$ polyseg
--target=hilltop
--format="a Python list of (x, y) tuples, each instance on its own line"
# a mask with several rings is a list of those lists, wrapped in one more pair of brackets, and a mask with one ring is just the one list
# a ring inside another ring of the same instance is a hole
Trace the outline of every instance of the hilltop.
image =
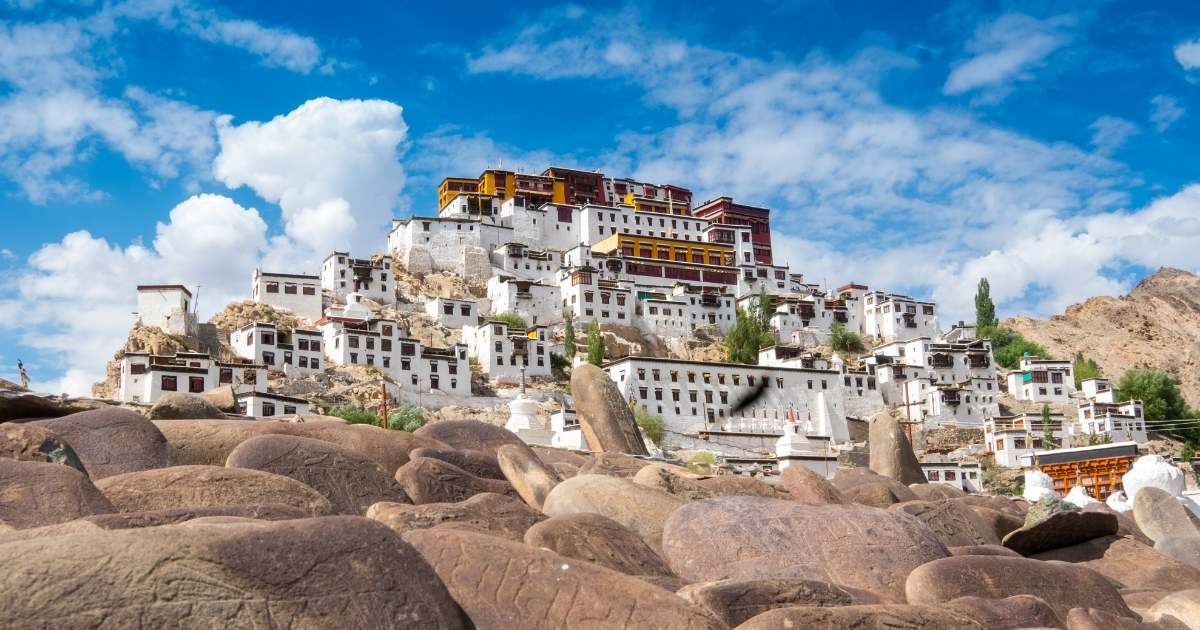
[(1022, 317), (1007, 318), (1003, 323), (1046, 348), (1053, 357), (1069, 358), (1081, 352), (1098, 363), (1106, 376), (1115, 380), (1125, 371), (1134, 367), (1150, 367), (1162, 370), (1179, 380), (1183, 394), (1193, 406), (1200, 405), (1200, 298), (1200, 276), (1180, 269), (1162, 268), (1142, 280), (1127, 296), (1098, 296), (1068, 307), (1064, 313), (1045, 320)]

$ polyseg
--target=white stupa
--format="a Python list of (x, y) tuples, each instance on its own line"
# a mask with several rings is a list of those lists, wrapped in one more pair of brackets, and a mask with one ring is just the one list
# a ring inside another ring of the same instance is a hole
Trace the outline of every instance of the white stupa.
[(525, 369), (521, 368), (520, 394), (508, 403), (510, 416), (504, 427), (515, 434), (528, 444), (535, 444), (548, 446), (552, 445), (553, 433), (542, 427), (536, 416), (538, 407), (537, 402), (527, 395), (525, 389)]
[(1036, 502), (1046, 495), (1057, 497), (1058, 493), (1053, 488), (1053, 480), (1046, 474), (1038, 470), (1027, 470), (1024, 474), (1024, 486), (1023, 497), (1030, 502)]

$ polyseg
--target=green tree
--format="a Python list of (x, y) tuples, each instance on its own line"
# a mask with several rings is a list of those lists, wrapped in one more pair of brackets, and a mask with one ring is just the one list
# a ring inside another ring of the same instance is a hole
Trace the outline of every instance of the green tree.
[(564, 338), (564, 355), (569, 361), (573, 361), (577, 351), (576, 344), (576, 336), (572, 318), (568, 316), (565, 321)]
[(755, 304), (753, 313), (756, 325), (760, 331), (765, 331), (769, 333), (771, 329), (770, 324), (770, 320), (773, 314), (771, 306), (771, 300), (765, 288), (766, 287), (762, 287)]
[(980, 337), (990, 338), (992, 343), (992, 352), (997, 364), (1011, 370), (1018, 369), (1021, 357), (1026, 353), (1044, 358), (1050, 358), (1045, 348), (1033, 342), (1027, 340), (1017, 332), (1003, 326), (994, 326), (979, 331)]
[(1175, 380), (1162, 371), (1148, 368), (1133, 368), (1123, 374), (1116, 387), (1117, 400), (1142, 400), (1145, 418), (1148, 423), (1152, 423), (1189, 418), (1195, 415), (1184, 399)]
[(998, 324), (996, 316), (995, 306), (990, 296), (990, 284), (986, 278), (981, 278), (979, 281), (975, 298), (976, 320), (977, 330), (994, 328)]
[(739, 309), (734, 325), (724, 339), (725, 351), (727, 361), (736, 363), (753, 364), (757, 363), (761, 340), (760, 330), (755, 319), (743, 309)]
[(1102, 370), (1094, 360), (1085, 357), (1082, 352), (1077, 352), (1073, 362), (1073, 368), (1075, 383), (1077, 389), (1081, 387), (1084, 380), (1095, 378), (1102, 376)]
[(605, 351), (605, 345), (603, 336), (599, 325), (597, 321), (593, 321), (588, 328), (587, 345), (587, 361), (592, 364), (598, 366), (602, 365), (604, 361)]
[(829, 337), (831, 346), (833, 350), (848, 352), (857, 352), (863, 350), (863, 345), (860, 337), (855, 333), (848, 331), (844, 325), (840, 322), (835, 321), (831, 324)]
[(424, 416), (421, 408), (413, 405), (405, 405), (389, 413), (388, 425), (390, 429), (411, 432), (415, 431), (424, 425)]
[(491, 316), (490, 319), (494, 321), (498, 321), (506, 323), (510, 328), (519, 330), (523, 332), (527, 330), (528, 326), (524, 318), (512, 311), (508, 311)]
[(650, 411), (646, 406), (638, 406), (635, 411), (635, 418), (636, 422), (646, 436), (657, 446), (661, 446), (666, 432), (664, 419), (661, 415)]
[(1041, 411), (1041, 418), (1043, 433), (1041, 443), (1042, 449), (1047, 450), (1051, 450), (1056, 447), (1051, 426), (1051, 411), (1048, 404), (1043, 404)]

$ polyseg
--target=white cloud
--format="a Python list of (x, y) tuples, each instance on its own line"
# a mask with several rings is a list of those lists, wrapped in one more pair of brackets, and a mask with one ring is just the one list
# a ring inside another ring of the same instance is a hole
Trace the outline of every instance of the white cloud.
[(1174, 49), (1174, 56), (1178, 63), (1186, 70), (1191, 70), (1200, 68), (1200, 40), (1192, 40), (1178, 44)]
[(1123, 145), (1128, 139), (1139, 132), (1138, 126), (1130, 121), (1117, 117), (1105, 115), (1096, 119), (1089, 128), (1093, 133), (1091, 143), (1100, 154), (1110, 155)]
[(959, 94), (986, 88), (1003, 90), (1010, 82), (1030, 80), (1033, 70), (1043, 65), (1049, 55), (1067, 44), (1071, 40), (1070, 28), (1073, 24), (1073, 18), (1062, 16), (1041, 20), (1022, 14), (1014, 13), (1004, 15), (978, 27), (973, 37), (966, 45), (967, 58), (956, 64), (949, 75), (943, 88), (945, 94)]
[(1150, 102), (1151, 108), (1150, 121), (1160, 133), (1165, 131), (1184, 115), (1185, 109), (1180, 105), (1179, 100), (1172, 96), (1160, 94), (1153, 97)]
[(59, 242), (44, 245), (30, 257), (27, 267), (16, 275), (12, 299), (0, 300), (0, 328), (16, 329), (22, 345), (35, 348), (60, 361), (63, 376), (50, 383), (35, 383), (38, 389), (83, 394), (89, 393), (91, 384), (103, 377), (105, 363), (122, 343), (133, 320), (136, 303), (135, 285), (143, 283), (180, 283), (199, 290), (198, 301), (202, 320), (245, 292), (246, 284), (265, 246), (266, 226), (256, 210), (243, 208), (225, 196), (201, 195), (190, 198), (172, 209), (169, 222), (158, 224), (152, 249), (137, 243), (122, 247), (82, 231), (70, 233)]
[(307, 248), (296, 257), (321, 260), (331, 249), (348, 249), (365, 254), (383, 249), (387, 225), (406, 177), (398, 158), (407, 133), (400, 106), (381, 100), (339, 100), (320, 98), (308, 101), (291, 112), (266, 122), (251, 121), (235, 125), (229, 116), (217, 121), (220, 151), (213, 164), (214, 177), (231, 188), (247, 186), (265, 200), (281, 205), (288, 239)]

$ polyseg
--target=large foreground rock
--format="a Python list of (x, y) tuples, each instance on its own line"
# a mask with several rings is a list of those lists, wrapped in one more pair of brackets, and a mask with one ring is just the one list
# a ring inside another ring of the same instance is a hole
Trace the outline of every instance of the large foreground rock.
[(1170, 616), (1184, 623), (1192, 630), (1200, 630), (1200, 589), (1189, 589), (1174, 593), (1160, 600), (1150, 611), (1150, 618), (1157, 618), (1161, 616)]
[(476, 476), (490, 479), (505, 480), (504, 474), (500, 468), (498, 460), (495, 454), (469, 449), (443, 448), (419, 447), (409, 452), (409, 458), (424, 457), (441, 460), (454, 465)]
[(587, 512), (553, 517), (530, 527), (523, 538), (529, 546), (545, 548), (567, 557), (600, 565), (628, 575), (641, 576), (674, 576), (663, 559), (648, 545), (634, 533), (614, 520), (599, 514)]
[(1133, 589), (1173, 591), (1186, 588), (1200, 588), (1200, 570), (1159, 552), (1148, 546), (1129, 537), (1110, 536), (1094, 539), (1074, 546), (1061, 548), (1032, 556), (1042, 560), (1056, 560), (1078, 564), (1096, 571), (1122, 586)]
[(790, 498), (785, 490), (779, 489), (757, 478), (741, 475), (722, 475), (697, 480), (698, 484), (710, 492), (714, 497), (723, 496), (756, 496), (768, 498)]
[(213, 403), (201, 396), (187, 393), (173, 393), (162, 396), (150, 409), (148, 417), (153, 420), (184, 419), (221, 419), (225, 417), (224, 413)]
[(329, 514), (333, 510), (330, 502), (314, 489), (300, 482), (281, 475), (247, 469), (206, 466), (177, 466), (168, 468), (131, 473), (103, 479), (97, 483), (97, 487), (119, 512), (139, 512), (178, 508), (205, 507), (277, 503), (304, 509), (312, 516)]
[(362, 516), (372, 504), (382, 501), (407, 502), (408, 498), (397, 482), (387, 474), (379, 464), (359, 453), (322, 440), (286, 435), (263, 435), (246, 440), (232, 451), (226, 463), (228, 467), (256, 470), (289, 477), (316, 490), (329, 500), (335, 513)]
[(1200, 570), (1200, 535), (1194, 536), (1172, 536), (1163, 538), (1154, 543), (1154, 550), (1185, 563)]
[(73, 468), (58, 464), (19, 461), (0, 458), (0, 522), (16, 529), (24, 529), (60, 523), (95, 514), (109, 513), (115, 511), (113, 506), (83, 473)]
[(830, 482), (843, 494), (847, 501), (877, 507), (885, 507), (898, 503), (919, 500), (918, 496), (905, 485), (893, 479), (879, 474), (867, 468), (838, 468)]
[(655, 464), (651, 464), (643, 467), (631, 478), (634, 483), (662, 491), (687, 501), (704, 499), (713, 497), (714, 493), (699, 483), (695, 476), (685, 476), (666, 466)]
[(80, 519), (106, 529), (128, 529), (175, 524), (200, 519), (219, 517), (228, 517), (270, 521), (299, 519), (310, 517), (309, 511), (301, 508), (280, 504), (248, 504), (226, 506), (175, 508), (143, 512), (115, 513), (90, 516)]
[(896, 417), (887, 409), (873, 415), (869, 421), (869, 437), (870, 469), (881, 475), (895, 480), (906, 486), (910, 484), (926, 484), (927, 480), (914, 453), (908, 438)]
[(427, 563), (409, 546), (382, 525), (358, 517), (333, 517), (268, 523), (186, 524), (137, 530), (97, 531), (32, 539), (0, 545), (5, 564), (0, 570), (0, 628), (120, 628), (124, 629), (197, 628), (463, 628), (461, 614)]
[(788, 579), (740, 580), (726, 580), (693, 584), (683, 587), (677, 594), (689, 601), (706, 609), (722, 622), (733, 627), (769, 610), (794, 606), (845, 606), (857, 603), (852, 595), (844, 589), (825, 582), (793, 578)]
[(512, 497), (491, 493), (482, 493), (457, 503), (430, 503), (417, 505), (383, 502), (373, 505), (367, 512), (368, 517), (382, 522), (401, 534), (410, 530), (431, 528), (444, 525), (449, 526), (468, 527), (520, 542), (529, 528), (546, 519), (544, 515), (530, 508), (520, 500)]
[(1016, 595), (1001, 599), (991, 599), (973, 596), (960, 597), (945, 605), (947, 609), (961, 613), (977, 621), (987, 630), (1014, 630), (1020, 628), (1033, 628), (1037, 627), (1060, 628), (1063, 622), (1060, 617), (1043, 599), (1030, 595)]
[(544, 501), (551, 491), (561, 480), (557, 473), (547, 465), (527, 446), (503, 445), (495, 451), (497, 459), (504, 476), (523, 500), (534, 509), (541, 509)]
[(841, 492), (826, 478), (804, 466), (794, 465), (783, 470), (780, 476), (780, 485), (788, 491), (791, 499), (803, 502), (841, 504), (848, 502)]
[(55, 419), (38, 421), (34, 424), (44, 427), (71, 447), (78, 456), (91, 479), (97, 480), (116, 475), (168, 466), (169, 447), (165, 438), (152, 423), (137, 413), (126, 409), (110, 407), (73, 414)]
[(583, 364), (572, 369), (571, 391), (580, 425), (589, 446), (596, 451), (612, 451), (637, 455), (648, 455), (645, 443), (632, 411), (615, 384), (599, 367), (589, 364)]
[(1083, 566), (1044, 562), (1031, 559), (994, 556), (958, 556), (934, 561), (917, 568), (908, 575), (905, 588), (907, 601), (914, 604), (940, 605), (965, 596), (1000, 599), (1016, 595), (1031, 595), (1041, 598), (1063, 617), (1073, 607), (1095, 608), (1123, 616), (1136, 618), (1136, 614), (1125, 605), (1115, 586), (1102, 575)]
[(657, 490), (636, 484), (629, 480), (601, 475), (580, 474), (557, 485), (544, 502), (543, 512), (552, 517), (589, 512), (599, 514), (610, 518), (631, 530), (656, 552), (662, 550), (664, 524), (673, 511), (684, 502), (679, 498)]
[(725, 497), (687, 503), (669, 516), (663, 536), (663, 548), (670, 567), (681, 577), (695, 582), (728, 579), (803, 578), (825, 581), (874, 593), (885, 601), (904, 602), (904, 579), (915, 567), (949, 555), (934, 533), (913, 516), (900, 512), (853, 505), (821, 505), (755, 497)]
[(954, 499), (941, 499), (929, 501), (912, 501), (894, 505), (889, 509), (898, 510), (913, 515), (930, 528), (947, 547), (978, 545), (994, 545), (1000, 542), (991, 526), (976, 515), (971, 507)]
[(420, 457), (412, 460), (396, 471), (395, 478), (413, 503), (452, 503), (464, 500), (480, 493), (504, 494), (516, 497), (516, 492), (508, 482), (478, 477), (442, 460)]
[(544, 549), (538, 549), (492, 536), (463, 530), (438, 528), (408, 532), (404, 536), (431, 564), (453, 596), (477, 628), (563, 629), (642, 628), (671, 629), (716, 629), (724, 627), (681, 598), (639, 579), (596, 565), (564, 557)]
[(1118, 532), (1118, 521), (1116, 515), (1102, 512), (1063, 511), (1053, 513), (1046, 517), (1032, 523), (1028, 523), (1006, 535), (1001, 544), (1023, 555), (1031, 555), (1058, 548), (1071, 546), (1097, 538), (1113, 535)]
[(457, 449), (482, 451), (494, 455), (500, 446), (507, 444), (526, 446), (522, 440), (515, 434), (502, 427), (474, 420), (443, 420), (426, 424), (412, 434), (417, 437), (440, 442), (447, 446)]
[(618, 477), (634, 477), (642, 468), (653, 463), (647, 460), (620, 453), (611, 452), (609, 453), (597, 453), (578, 470), (578, 474), (601, 474)]
[(915, 630), (982, 630), (983, 626), (961, 613), (936, 607), (894, 604), (834, 607), (813, 607), (807, 606), (776, 609), (759, 615), (739, 626), (737, 630), (778, 630), (782, 628), (810, 630), (843, 630), (848, 628), (870, 630), (910, 629)]
[(1155, 542), (1168, 537), (1200, 537), (1200, 531), (1193, 523), (1187, 509), (1178, 498), (1159, 488), (1148, 486), (1139, 491), (1134, 499), (1133, 515), (1138, 526), (1145, 535)]
[(78, 456), (68, 444), (54, 435), (47, 427), (30, 424), (6, 423), (0, 425), (0, 458), (22, 461), (61, 464), (74, 468), (86, 474), (86, 471)]

